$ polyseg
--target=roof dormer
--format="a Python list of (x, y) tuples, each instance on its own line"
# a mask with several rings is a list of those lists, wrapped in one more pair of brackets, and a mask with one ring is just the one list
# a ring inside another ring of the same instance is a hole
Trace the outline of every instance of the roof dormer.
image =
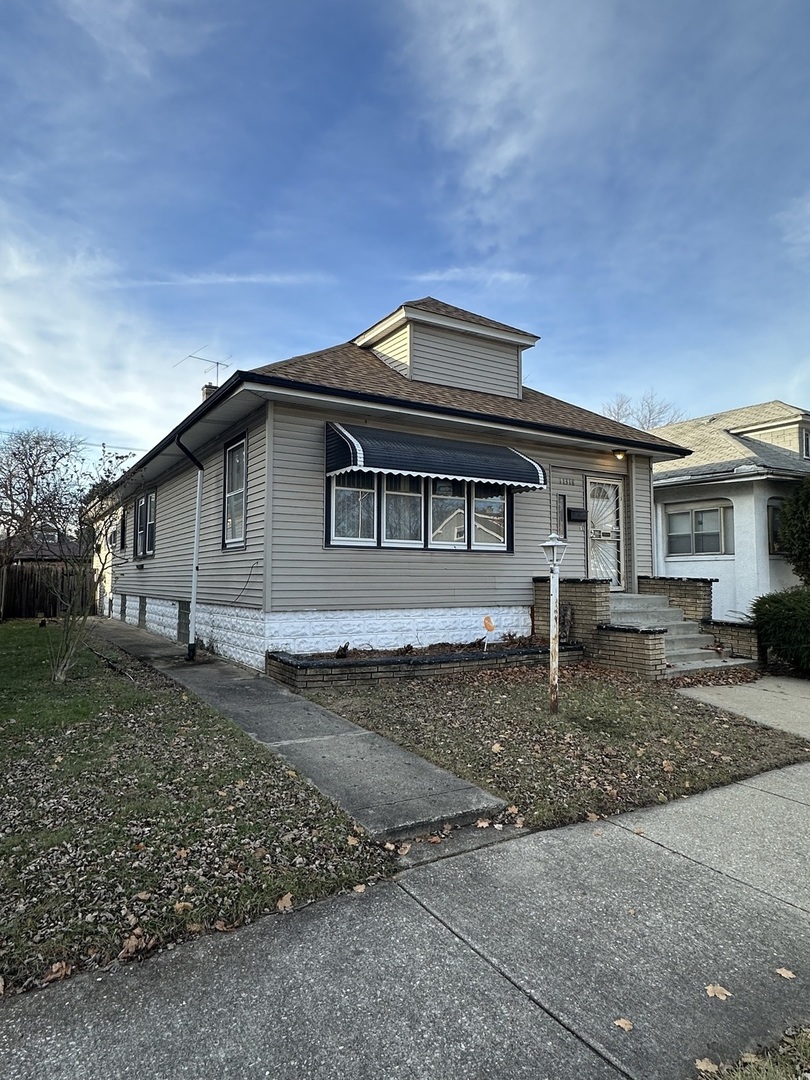
[(515, 398), (522, 398), (522, 350), (536, 344), (537, 336), (427, 297), (420, 300), (407, 302), (354, 339), (356, 345), (371, 349), (379, 358), (408, 379)]

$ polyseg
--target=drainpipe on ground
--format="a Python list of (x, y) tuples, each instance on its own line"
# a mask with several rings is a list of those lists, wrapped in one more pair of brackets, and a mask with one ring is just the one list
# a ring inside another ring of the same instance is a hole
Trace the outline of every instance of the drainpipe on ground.
[(194, 661), (196, 654), (196, 617), (198, 572), (201, 523), (201, 515), (204, 467), (191, 451), (186, 448), (177, 435), (175, 442), (178, 447), (188, 459), (198, 469), (196, 494), (194, 535), (189, 624), (188, 661)]

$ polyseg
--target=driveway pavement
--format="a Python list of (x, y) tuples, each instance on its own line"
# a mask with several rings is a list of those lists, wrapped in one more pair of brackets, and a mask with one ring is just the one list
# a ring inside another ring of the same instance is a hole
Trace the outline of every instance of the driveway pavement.
[[(649, 810), (528, 836), (405, 870), (394, 881), (266, 919), (231, 934), (216, 934), (115, 971), (83, 976), (4, 1002), (0, 1011), (0, 1060), (11, 1080), (135, 1080), (256, 1080), (267, 1077), (324, 1080), (405, 1077), (421, 1080), (579, 1080), (676, 1080), (695, 1075), (694, 1060), (731, 1061), (810, 1016), (810, 762)], [(706, 992), (715, 985), (726, 989), (726, 1000)]]

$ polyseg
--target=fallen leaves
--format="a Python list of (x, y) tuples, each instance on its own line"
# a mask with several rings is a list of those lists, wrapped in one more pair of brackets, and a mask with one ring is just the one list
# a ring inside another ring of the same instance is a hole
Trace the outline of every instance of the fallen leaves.
[(60, 981), (68, 977), (73, 970), (71, 965), (64, 961), (59, 961), (50, 965), (48, 970), (42, 980), (43, 984), (48, 984), (55, 981)]
[(703, 1073), (710, 1074), (719, 1073), (719, 1068), (711, 1059), (705, 1058), (695, 1060), (695, 1065), (698, 1070)]
[(613, 1021), (614, 1025), (622, 1029), (623, 1031), (628, 1032), (632, 1031), (634, 1029), (634, 1025), (629, 1019), (623, 1018), (619, 1018)]
[(490, 819), (479, 818), (476, 822), (476, 827), (481, 829), (490, 827), (491, 823)]
[(795, 973), (788, 969), (784, 967), (779, 968), (775, 969), (777, 974), (786, 979), (795, 979), (796, 977)]
[(412, 846), (410, 842), (406, 842), (402, 844), (397, 849), (397, 853), (401, 856), (407, 855), (410, 850)]
[(706, 985), (705, 989), (708, 996), (723, 1001), (734, 995), (720, 984), (714, 983)]
[(293, 900), (292, 893), (288, 892), (281, 897), (276, 903), (276, 907), (279, 912), (283, 912), (290, 911), (293, 906)]
[(364, 893), (366, 890), (366, 885), (361, 883), (353, 886), (353, 892), (360, 894)]

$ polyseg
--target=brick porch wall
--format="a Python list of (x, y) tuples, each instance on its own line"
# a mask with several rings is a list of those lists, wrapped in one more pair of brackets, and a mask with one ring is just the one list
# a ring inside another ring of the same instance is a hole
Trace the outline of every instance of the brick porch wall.
[(670, 605), (683, 611), (686, 619), (695, 621), (710, 620), (712, 615), (712, 584), (718, 579), (704, 578), (638, 577), (638, 595), (652, 595), (667, 596)]

